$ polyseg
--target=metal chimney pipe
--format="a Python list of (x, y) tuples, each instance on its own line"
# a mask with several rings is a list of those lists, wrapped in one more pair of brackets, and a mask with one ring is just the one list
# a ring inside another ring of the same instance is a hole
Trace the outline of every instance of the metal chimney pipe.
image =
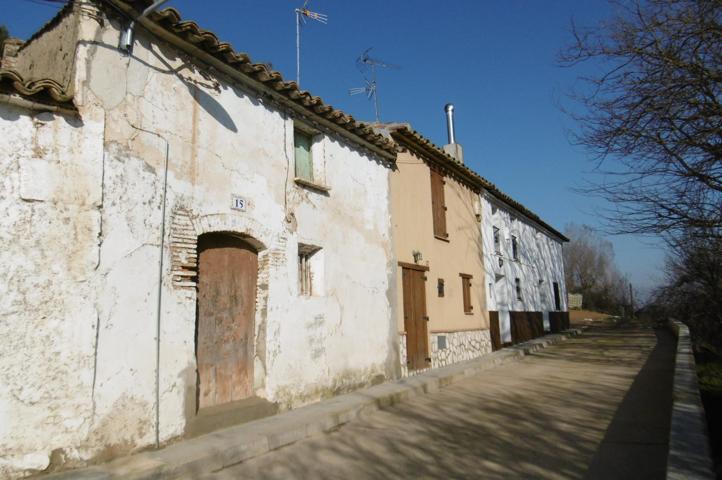
[(453, 115), (454, 105), (450, 103), (445, 105), (445, 110), (447, 118), (447, 124), (448, 144), (455, 144), (454, 116)]

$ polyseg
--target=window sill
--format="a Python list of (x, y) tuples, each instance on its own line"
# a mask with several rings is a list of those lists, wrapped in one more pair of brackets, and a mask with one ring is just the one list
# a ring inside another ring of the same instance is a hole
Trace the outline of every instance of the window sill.
[(435, 233), (434, 237), (439, 240), (441, 240), (445, 242), (449, 243), (450, 241), (448, 237), (448, 234), (447, 236), (443, 236), (437, 235)]
[(331, 190), (331, 187), (324, 185), (318, 184), (308, 180), (299, 177), (295, 177), (294, 182), (298, 185), (314, 190), (322, 192), (327, 193)]

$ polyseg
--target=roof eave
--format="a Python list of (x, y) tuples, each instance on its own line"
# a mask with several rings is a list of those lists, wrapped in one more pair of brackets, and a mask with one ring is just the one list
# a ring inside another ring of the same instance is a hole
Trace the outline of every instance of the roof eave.
[[(266, 96), (294, 111), (303, 118), (311, 117), (318, 123), (389, 162), (394, 164), (396, 157), (396, 148), (393, 143), (374, 133), (371, 127), (332, 107), (323, 103), (321, 99), (299, 89), (295, 82), (284, 82), (280, 74), (269, 70), (265, 65), (251, 63), (247, 55), (234, 52), (229, 44), (220, 42), (213, 33), (201, 29), (192, 21), (181, 21), (180, 16), (175, 10), (169, 8), (138, 19), (138, 12), (122, 0), (103, 0), (130, 18), (136, 18), (138, 23), (152, 34), (221, 73), (226, 75), (261, 96)], [(196, 37), (198, 41), (193, 42), (181, 36), (181, 33), (187, 37)]]

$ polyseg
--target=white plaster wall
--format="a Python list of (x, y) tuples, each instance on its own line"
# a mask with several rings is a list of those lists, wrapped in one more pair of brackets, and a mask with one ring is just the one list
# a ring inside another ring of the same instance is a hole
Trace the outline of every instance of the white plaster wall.
[[(487, 288), (487, 303), (489, 311), (499, 311), (500, 326), (502, 342), (511, 342), (511, 332), (508, 311), (543, 311), (545, 329), (549, 329), (548, 311), (555, 311), (553, 288), (553, 283), (558, 282), (560, 291), (561, 311), (567, 311), (562, 254), (562, 243), (547, 231), (504, 204), (496, 200), (488, 194), (481, 194), (482, 216), (482, 231)], [(498, 254), (493, 239), (493, 227), (500, 228), (501, 240)], [(518, 260), (513, 260), (512, 245), (512, 235), (518, 238)], [(516, 299), (515, 278), (520, 278), (522, 289), (522, 301)], [(498, 265), (501, 258), (502, 266)]]
[[(293, 183), (293, 119), (278, 106), (266, 104), (222, 79), (200, 71), (184, 56), (169, 48), (150, 44), (144, 32), (139, 30), (132, 58), (117, 52), (119, 30), (116, 21), (102, 23), (83, 15), (79, 27), (80, 43), (76, 54), (75, 99), (82, 121), (73, 123), (59, 117), (31, 115), (0, 104), (0, 164), (3, 186), (0, 202), (0, 261), (8, 275), (0, 285), (0, 327), (4, 339), (0, 359), (0, 452), (0, 473), (13, 476), (47, 467), (54, 449), (57, 464), (109, 458), (146, 447), (180, 436), (195, 408), (195, 290), (174, 285), (169, 244), (173, 241), (173, 220), (183, 215), (197, 235), (219, 230), (249, 236), (260, 250), (256, 324), (255, 393), (286, 409), (395, 375), (398, 361), (391, 353), (393, 321), (389, 290), (395, 285), (390, 227), (389, 170), (373, 157), (326, 133), (316, 159), (331, 190), (328, 196)], [(323, 250), (323, 295), (307, 298), (298, 295), (297, 242), (318, 244)], [(231, 209), (232, 194), (249, 200), (245, 213)], [(166, 151), (168, 166), (166, 217), (162, 217)], [(158, 405), (156, 401), (156, 374), (159, 380)]]
[(0, 258), (0, 339), (0, 461), (0, 479), (48, 468), (52, 451), (70, 463), (83, 456), (84, 441), (92, 428), (92, 422), (96, 328), (98, 318), (95, 285), (99, 248), (102, 165), (102, 117), (86, 116), (81, 123), (78, 118), (30, 111), (0, 103)]

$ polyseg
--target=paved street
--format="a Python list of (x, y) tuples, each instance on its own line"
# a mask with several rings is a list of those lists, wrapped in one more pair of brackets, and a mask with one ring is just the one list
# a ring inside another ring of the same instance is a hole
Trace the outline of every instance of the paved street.
[(214, 480), (243, 478), (286, 479), (486, 478), (602, 479), (641, 478), (664, 478), (671, 403), (671, 387), (675, 341), (671, 333), (635, 326), (614, 327), (594, 326), (582, 335), (529, 356), (522, 361), (498, 367), (461, 381), (436, 393), (423, 396), (348, 424), (334, 432), (302, 441), (208, 476)]

